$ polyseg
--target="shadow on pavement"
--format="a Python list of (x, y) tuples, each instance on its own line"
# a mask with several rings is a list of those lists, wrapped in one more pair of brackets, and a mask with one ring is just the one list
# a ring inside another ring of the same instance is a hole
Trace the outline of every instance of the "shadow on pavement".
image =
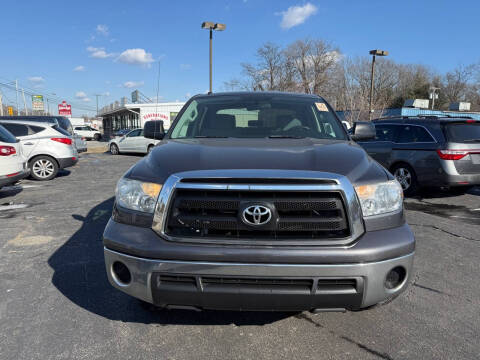
[(225, 325), (229, 324), (244, 325), (262, 325), (271, 323), (291, 316), (293, 313), (265, 312), (246, 312), (206, 311), (200, 312), (177, 310), (163, 310), (143, 304), (139, 301), (113, 288), (108, 281), (105, 270), (102, 239), (103, 231), (110, 217), (114, 201), (112, 197), (91, 209), (86, 217), (75, 214), (71, 215), (75, 219), (82, 222), (81, 228), (77, 231), (49, 258), (48, 263), (54, 271), (52, 278), (52, 284), (66, 297), (77, 305), (91, 312), (111, 320), (119, 320), (127, 322), (152, 323), (163, 325), (175, 324), (184, 325)]
[(71, 173), (71, 171), (66, 169), (59, 169), (58, 173), (57, 173), (56, 177), (62, 177), (69, 176)]
[(446, 198), (464, 195), (466, 194), (473, 195), (480, 195), (480, 187), (476, 186), (458, 186), (460, 187), (442, 188), (424, 188), (419, 190), (418, 193), (410, 197), (420, 200), (425, 199)]
[(17, 184), (15, 185), (10, 185), (0, 188), (0, 203), (2, 198), (10, 197), (14, 196), (23, 191), (23, 189), (21, 185)]

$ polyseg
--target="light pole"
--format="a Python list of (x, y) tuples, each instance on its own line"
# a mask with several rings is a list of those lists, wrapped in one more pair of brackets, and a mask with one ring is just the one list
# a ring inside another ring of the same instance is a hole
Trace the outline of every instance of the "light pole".
[(369, 105), (369, 120), (371, 120), (372, 112), (373, 96), (374, 76), (374, 72), (375, 62), (376, 56), (386, 56), (388, 55), (388, 51), (381, 50), (375, 49), (377, 50), (372, 50), (368, 53), (373, 56), (372, 57), (371, 78), (370, 94)]
[(212, 36), (213, 30), (220, 31), (222, 31), (226, 29), (226, 25), (224, 24), (209, 22), (203, 22), (201, 27), (203, 28), (201, 29), (208, 29), (209, 31), (209, 93), (212, 93)]

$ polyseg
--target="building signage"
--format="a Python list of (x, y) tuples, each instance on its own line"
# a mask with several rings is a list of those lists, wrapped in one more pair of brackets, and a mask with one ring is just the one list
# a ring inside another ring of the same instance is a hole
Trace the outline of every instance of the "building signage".
[(147, 113), (143, 115), (142, 118), (144, 121), (153, 120), (164, 120), (169, 121), (170, 119), (168, 115), (164, 113)]
[(32, 110), (35, 111), (44, 111), (44, 103), (43, 96), (41, 95), (32, 95)]
[(58, 104), (58, 111), (59, 115), (66, 116), (71, 116), (72, 114), (71, 109), (71, 105), (67, 104), (66, 101), (62, 101), (62, 103), (60, 104)]

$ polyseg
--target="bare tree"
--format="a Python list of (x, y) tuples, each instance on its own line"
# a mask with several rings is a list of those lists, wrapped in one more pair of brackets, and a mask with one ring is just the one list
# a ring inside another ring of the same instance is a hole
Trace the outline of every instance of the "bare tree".
[(446, 73), (443, 81), (443, 85), (441, 90), (450, 104), (452, 102), (465, 101), (467, 92), (468, 92), (470, 83), (474, 80), (474, 76), (475, 72), (478, 68), (477, 64), (473, 64), (467, 66), (461, 65), (456, 68), (450, 72)]
[(285, 52), (288, 60), (293, 66), (297, 77), (297, 81), (301, 86), (303, 92), (310, 93), (319, 94), (328, 81), (329, 76), (329, 72), (340, 58), (339, 51), (330, 44), (320, 39), (315, 40), (307, 39), (299, 40), (288, 46)]

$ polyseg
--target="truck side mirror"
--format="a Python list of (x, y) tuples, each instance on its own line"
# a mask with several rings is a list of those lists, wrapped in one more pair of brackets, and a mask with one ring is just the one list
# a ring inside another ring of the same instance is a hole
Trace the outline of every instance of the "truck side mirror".
[(165, 135), (164, 124), (162, 120), (150, 120), (152, 121), (147, 121), (144, 125), (144, 137), (150, 139), (161, 140), (163, 139)]
[(369, 122), (355, 122), (353, 125), (353, 129), (351, 137), (354, 141), (370, 140), (375, 138), (376, 134), (375, 126), (373, 123)]

